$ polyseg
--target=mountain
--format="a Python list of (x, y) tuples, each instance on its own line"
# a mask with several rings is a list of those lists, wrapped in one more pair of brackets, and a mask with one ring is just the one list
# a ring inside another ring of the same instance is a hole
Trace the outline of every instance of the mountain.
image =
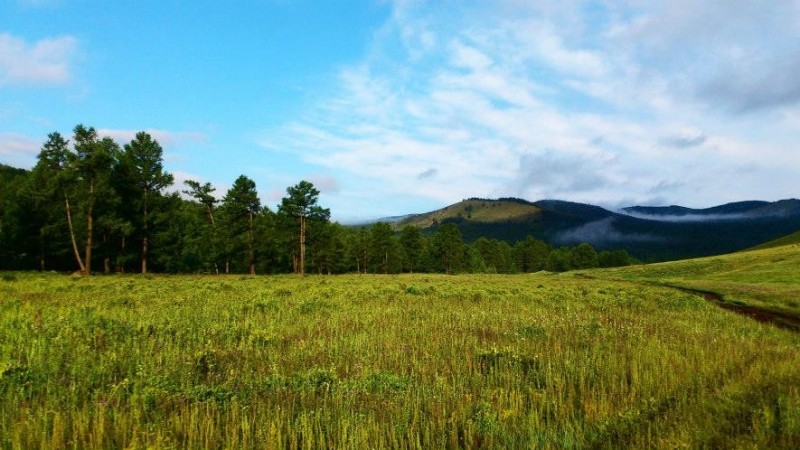
[(800, 200), (789, 199), (770, 203), (765, 201), (747, 201), (730, 203), (705, 209), (693, 209), (675, 205), (664, 207), (637, 206), (624, 208), (624, 212), (633, 216), (654, 220), (681, 221), (695, 220), (702, 221), (714, 219), (719, 220), (733, 220), (741, 218), (756, 218), (770, 216), (787, 216), (800, 214)]
[(456, 220), (463, 220), (469, 222), (492, 224), (507, 222), (523, 223), (535, 217), (540, 213), (540, 209), (531, 203), (524, 200), (507, 198), (494, 200), (475, 198), (470, 198), (438, 210), (423, 214), (410, 215), (397, 222), (400, 226), (413, 225), (424, 229), (437, 225), (441, 222)]
[(557, 200), (543, 200), (535, 202), (512, 198), (494, 200), (472, 198), (432, 212), (410, 216), (395, 223), (396, 228), (411, 224), (431, 233), (442, 223), (456, 223), (466, 241), (471, 242), (482, 236), (513, 242), (532, 236), (556, 246), (571, 245), (588, 242), (599, 250), (624, 249), (643, 261), (661, 261), (726, 253), (745, 249), (800, 230), (800, 200), (792, 199), (773, 202), (758, 201), (736, 202), (705, 209), (693, 209), (675, 205), (664, 207), (634, 206), (615, 212), (597, 206)]

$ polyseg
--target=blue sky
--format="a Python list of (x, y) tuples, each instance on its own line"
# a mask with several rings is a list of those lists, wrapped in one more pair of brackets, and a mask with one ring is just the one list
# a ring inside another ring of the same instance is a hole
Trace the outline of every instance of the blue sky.
[(254, 179), (264, 204), (274, 207), (288, 186), (306, 178), (322, 189), (321, 201), (338, 220), (347, 221), (432, 210), (468, 197), (556, 198), (615, 207), (637, 204), (703, 207), (745, 199), (775, 200), (800, 194), (800, 1), (711, 0), (531, 1), (454, 1), (372, 0), (335, 2), (279, 0), (241, 1), (128, 1), (10, 0), (0, 3), (0, 162), (29, 169), (49, 131), (69, 135), (77, 123), (89, 124), (123, 144), (139, 130), (149, 131), (165, 147), (165, 164), (179, 182), (188, 178), (214, 183), (220, 198), (239, 174)]

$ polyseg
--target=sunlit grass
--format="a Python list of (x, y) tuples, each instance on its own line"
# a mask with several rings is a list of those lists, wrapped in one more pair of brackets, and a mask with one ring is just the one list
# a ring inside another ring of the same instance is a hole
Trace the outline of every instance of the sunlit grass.
[(800, 337), (719, 309), (696, 296), (664, 288), (551, 275), (473, 276), (209, 277), (115, 277), (71, 278), (55, 275), (14, 274), (0, 281), (0, 442), (3, 448), (488, 448), (795, 447), (800, 444)]
[(719, 256), (604, 270), (591, 272), (592, 276), (652, 282), (712, 291), (723, 295), (725, 301), (745, 303), (763, 308), (800, 315), (800, 244), (786, 245)]

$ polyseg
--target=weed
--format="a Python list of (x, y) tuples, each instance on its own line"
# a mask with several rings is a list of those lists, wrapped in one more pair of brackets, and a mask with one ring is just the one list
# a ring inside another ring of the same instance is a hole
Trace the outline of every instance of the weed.
[(405, 288), (405, 292), (408, 294), (413, 295), (422, 295), (423, 293), (421, 289), (413, 285), (412, 285)]

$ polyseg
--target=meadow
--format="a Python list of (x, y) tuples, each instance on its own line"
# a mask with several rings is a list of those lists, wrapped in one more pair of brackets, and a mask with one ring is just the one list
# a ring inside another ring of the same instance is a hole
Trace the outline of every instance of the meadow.
[(491, 275), (309, 276), (135, 276), (71, 277), (55, 274), (5, 273), (0, 280), (0, 449), (110, 448), (289, 448), (699, 448), (800, 448), (800, 335), (723, 310), (695, 295), (666, 287), (631, 282), (580, 278), (571, 274)]
[(800, 241), (800, 233), (775, 242), (789, 242), (788, 244), (775, 246), (767, 245), (752, 250), (711, 257), (692, 259), (606, 270), (584, 272), (590, 276), (598, 276), (605, 279), (620, 279), (696, 289), (712, 292), (720, 295), (724, 301), (732, 304), (748, 305), (763, 309), (800, 317)]

